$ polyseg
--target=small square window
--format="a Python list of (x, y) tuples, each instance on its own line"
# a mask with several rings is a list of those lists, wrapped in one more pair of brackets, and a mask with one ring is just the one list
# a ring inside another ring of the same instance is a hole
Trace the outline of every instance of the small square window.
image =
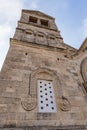
[(41, 25), (48, 26), (48, 21), (46, 20), (41, 19)]
[(29, 22), (36, 23), (37, 23), (37, 18), (32, 16), (29, 17)]

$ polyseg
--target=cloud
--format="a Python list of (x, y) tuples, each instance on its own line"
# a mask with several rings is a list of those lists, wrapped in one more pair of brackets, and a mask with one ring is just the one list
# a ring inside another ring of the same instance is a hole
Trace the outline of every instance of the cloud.
[(14, 33), (15, 29), (17, 25), (17, 21), (20, 19), (21, 11), (23, 8), (36, 9), (38, 6), (38, 1), (40, 0), (32, 0), (34, 1), (30, 0), (29, 1), (27, 0), (0, 0), (0, 4), (1, 2), (0, 7), (0, 70), (3, 63), (5, 56), (8, 50), (9, 44), (9, 38), (14, 36), (12, 36)]
[(9, 38), (13, 35), (15, 27), (16, 27), (17, 20), (20, 18), (21, 9), (23, 8), (25, 0), (0, 0), (0, 4), (1, 2), (0, 7), (0, 70), (1, 68), (1, 67), (4, 61), (6, 54), (8, 50), (9, 44)]
[(38, 7), (37, 4), (37, 3), (32, 2), (30, 6), (31, 8), (36, 9)]
[(11, 34), (13, 34), (14, 29), (16, 26), (16, 24), (19, 17), (20, 19), (21, 8), (22, 10), (25, 0), (4, 0), (2, 1), (0, 0), (1, 4), (0, 5), (0, 48), (1, 46), (1, 45), (8, 44), (6, 43), (7, 37), (10, 38)]
[(26, 7), (26, 8), (31, 9), (37, 9), (39, 4), (38, 4), (40, 0), (33, 0), (27, 1), (28, 0), (25, 1)]
[(2, 16), (0, 21), (1, 23), (1, 20), (6, 22), (10, 22), (15, 20), (15, 19), (19, 17), (21, 10), (22, 9), (24, 4), (24, 0), (2, 0), (4, 1), (0, 0), (1, 1), (0, 4), (1, 2), (0, 7), (0, 16)]
[(7, 25), (1, 25), (0, 28), (0, 49), (1, 47), (1, 46), (6, 44), (7, 40), (7, 39), (10, 35), (12, 31), (12, 30), (11, 26)]
[(7, 52), (9, 45), (9, 38), (11, 34), (12, 30), (12, 28), (8, 25), (2, 24), (4, 25), (0, 25), (0, 70), (1, 68), (5, 58), (5, 56)]

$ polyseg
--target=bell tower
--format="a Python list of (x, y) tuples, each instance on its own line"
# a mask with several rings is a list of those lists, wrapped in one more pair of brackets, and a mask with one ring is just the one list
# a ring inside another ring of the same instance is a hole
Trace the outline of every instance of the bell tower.
[(18, 23), (18, 27), (16, 28), (16, 32), (14, 36), (15, 41), (16, 40), (32, 43), (37, 45), (38, 44), (46, 46), (50, 46), (57, 47), (59, 43), (60, 47), (63, 42), (63, 39), (60, 34), (60, 32), (56, 26), (55, 21), (54, 17), (53, 19), (52, 17), (40, 12), (41, 11), (34, 11), (24, 10), (23, 9), (22, 14), (20, 21)]
[[(62, 129), (67, 130), (65, 129), (71, 130), (69, 129), (75, 130), (79, 129), (80, 130), (87, 130), (87, 105), (86, 98), (87, 86), (86, 88), (87, 83), (83, 81), (85, 70), (84, 72), (83, 62), (85, 58), (85, 64), (87, 64), (86, 59), (87, 52), (86, 50), (83, 52), (72, 47), (64, 43), (62, 36), (61, 37), (60, 32), (55, 23), (55, 19), (52, 17), (39, 11), (27, 10), (22, 10), (22, 14), (17, 26), (14, 37), (10, 39), (10, 47), (6, 58), (4, 64), (0, 73), (0, 130), (58, 130)], [(81, 68), (80, 66), (81, 63)], [(86, 71), (86, 66), (85, 69)]]

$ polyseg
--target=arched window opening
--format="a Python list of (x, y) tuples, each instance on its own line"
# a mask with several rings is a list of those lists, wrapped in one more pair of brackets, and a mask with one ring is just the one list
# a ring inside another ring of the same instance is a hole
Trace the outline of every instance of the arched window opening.
[[(39, 68), (41, 69), (38, 69), (33, 72), (32, 73), (30, 77), (31, 77), (30, 80), (29, 95), (32, 97), (37, 99), (37, 107), (38, 109), (37, 108), (38, 113), (56, 113), (57, 111), (56, 99), (61, 97), (61, 89), (58, 84), (57, 81), (58, 83), (59, 79), (54, 71), (47, 69), (43, 68)], [(58, 92), (58, 93), (55, 92), (59, 91)]]
[(27, 30), (26, 29), (25, 40), (29, 42), (33, 42), (34, 40), (34, 34), (32, 30)]
[(48, 44), (47, 43), (46, 35), (45, 34), (41, 32), (37, 32), (36, 35), (36, 43), (44, 44)]
[(55, 44), (56, 42), (56, 37), (54, 35), (50, 34), (48, 36), (48, 41), (49, 45)]

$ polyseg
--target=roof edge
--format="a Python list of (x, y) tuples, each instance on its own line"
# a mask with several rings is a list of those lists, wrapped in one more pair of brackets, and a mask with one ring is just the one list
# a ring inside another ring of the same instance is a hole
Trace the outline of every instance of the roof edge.
[(79, 51), (82, 50), (82, 49), (84, 45), (87, 41), (87, 37), (86, 37), (81, 45), (79, 49)]
[(55, 18), (49, 15), (48, 15), (41, 11), (36, 10), (32, 10), (22, 9), (22, 12), (29, 13), (33, 13), (42, 14), (47, 17), (51, 19), (55, 20)]

